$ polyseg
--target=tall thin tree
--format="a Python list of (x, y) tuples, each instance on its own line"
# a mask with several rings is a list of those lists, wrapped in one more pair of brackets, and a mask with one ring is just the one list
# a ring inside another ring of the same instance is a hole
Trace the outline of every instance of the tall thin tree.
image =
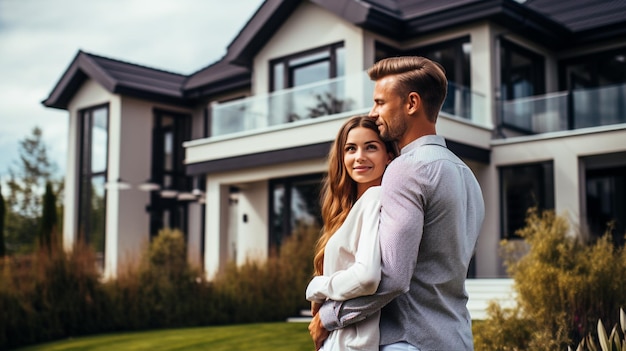
[(49, 253), (56, 249), (56, 240), (57, 218), (56, 197), (53, 191), (51, 182), (46, 182), (46, 189), (42, 200), (43, 206), (42, 214), (39, 231), (39, 245), (40, 249), (45, 250)]
[(4, 229), (6, 210), (4, 198), (2, 194), (1, 183), (0, 186), (0, 258), (4, 257), (4, 256), (6, 252), (4, 236)]

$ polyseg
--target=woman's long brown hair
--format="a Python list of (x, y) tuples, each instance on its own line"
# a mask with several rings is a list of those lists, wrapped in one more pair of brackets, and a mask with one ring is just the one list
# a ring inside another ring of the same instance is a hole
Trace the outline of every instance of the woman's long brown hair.
[[(314, 260), (314, 275), (323, 275), (324, 249), (329, 239), (339, 228), (343, 223), (352, 207), (357, 199), (357, 193), (356, 182), (349, 176), (343, 163), (344, 153), (344, 149), (347, 139), (348, 133), (353, 129), (357, 127), (362, 127), (370, 129), (380, 136), (378, 128), (373, 118), (366, 116), (356, 116), (351, 118), (341, 127), (329, 152), (328, 159), (328, 173), (324, 179), (323, 184), (321, 202), (321, 212), (323, 223), (322, 232), (316, 246)], [(397, 146), (392, 142), (385, 142), (386, 151), (390, 154), (391, 159), (395, 158), (399, 153)]]

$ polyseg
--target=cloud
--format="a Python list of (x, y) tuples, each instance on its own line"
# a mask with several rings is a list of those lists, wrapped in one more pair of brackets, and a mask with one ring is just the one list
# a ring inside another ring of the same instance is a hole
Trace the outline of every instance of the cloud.
[(67, 111), (45, 108), (41, 103), (49, 94), (79, 50), (145, 66), (183, 74), (190, 74), (220, 59), (226, 52), (227, 46), (244, 26), (261, 4), (263, 0), (88, 0), (0, 0), (0, 96), (0, 179), (5, 174), (9, 164), (17, 158), (18, 143), (37, 126), (42, 127), (44, 139), (54, 160), (64, 172), (67, 147), (67, 134), (68, 122)]

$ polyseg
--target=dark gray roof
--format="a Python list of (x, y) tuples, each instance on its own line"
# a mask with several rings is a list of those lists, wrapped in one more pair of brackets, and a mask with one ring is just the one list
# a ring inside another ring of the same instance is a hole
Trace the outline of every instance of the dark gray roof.
[[(556, 50), (596, 41), (626, 37), (626, 1), (620, 0), (443, 0), (309, 0), (359, 27), (400, 41), (473, 22), (488, 20)], [(197, 99), (234, 89), (250, 86), (252, 62), (255, 56), (272, 37), (303, 0), (265, 0), (228, 47), (226, 55), (219, 61), (189, 76), (159, 70), (90, 54), (80, 51), (44, 103), (46, 106), (65, 109), (69, 101), (87, 77), (94, 79), (111, 92), (180, 104), (189, 104)]]
[(626, 1), (614, 0), (570, 0), (566, 1), (544, 0), (527, 0), (524, 5), (548, 17), (561, 24), (574, 33), (578, 33), (599, 28), (608, 27), (618, 24), (624, 25), (626, 22)]
[(191, 98), (206, 96), (216, 93), (244, 87), (249, 87), (251, 83), (251, 73), (248, 68), (234, 65), (229, 63), (225, 60), (221, 60), (191, 75), (185, 83), (183, 87), (186, 97)]
[(122, 94), (150, 100), (155, 100), (178, 104), (186, 104), (182, 90), (182, 85), (187, 78), (185, 75), (169, 72), (95, 55), (81, 51), (79, 51), (47, 99), (42, 102), (45, 106), (62, 109), (66, 109), (70, 100), (83, 83), (89, 78), (94, 79), (111, 93)]

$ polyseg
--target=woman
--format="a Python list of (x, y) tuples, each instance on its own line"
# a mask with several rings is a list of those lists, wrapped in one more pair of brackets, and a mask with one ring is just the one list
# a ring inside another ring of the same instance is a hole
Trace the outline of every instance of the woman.
[[(383, 142), (374, 120), (366, 116), (358, 116), (350, 119), (342, 126), (335, 140), (328, 157), (329, 168), (324, 183), (322, 203), (322, 216), (324, 223), (321, 236), (317, 244), (314, 261), (315, 276), (309, 284), (306, 293), (307, 299), (312, 302), (312, 311), (315, 316), (321, 303), (328, 298), (337, 301), (341, 301), (359, 296), (372, 294), (376, 291), (380, 278), (380, 250), (377, 233), (380, 207), (379, 195), (381, 181), (385, 168), (399, 153), (396, 144)], [(378, 322), (380, 315), (376, 314), (356, 324), (332, 332), (321, 349), (325, 351), (340, 350), (378, 350), (379, 341)]]

